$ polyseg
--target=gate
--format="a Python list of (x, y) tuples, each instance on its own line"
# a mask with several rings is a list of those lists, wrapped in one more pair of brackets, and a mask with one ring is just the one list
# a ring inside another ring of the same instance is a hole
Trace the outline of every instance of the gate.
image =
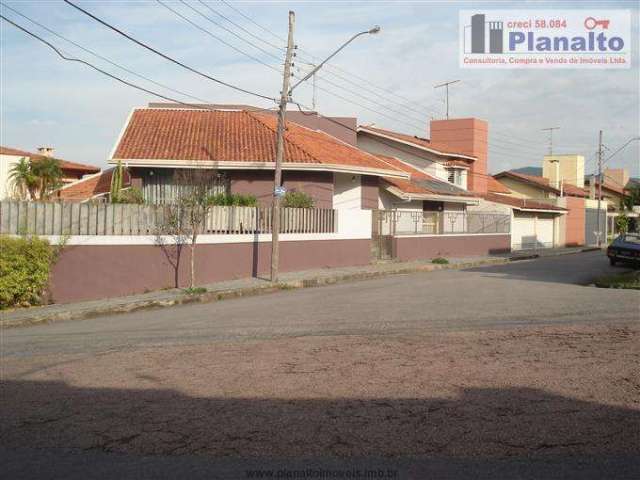
[(372, 255), (374, 259), (383, 260), (393, 259), (393, 239), (395, 231), (395, 211), (387, 210), (372, 210)]

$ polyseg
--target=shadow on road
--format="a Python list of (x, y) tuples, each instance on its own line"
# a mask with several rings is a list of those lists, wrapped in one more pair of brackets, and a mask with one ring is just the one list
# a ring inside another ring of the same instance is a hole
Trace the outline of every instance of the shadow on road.
[(470, 478), (627, 478), (640, 467), (640, 414), (638, 410), (581, 401), (530, 388), (462, 389), (458, 398), (292, 399), (246, 398), (197, 398), (172, 390), (147, 389), (143, 390), (79, 388), (60, 382), (6, 381), (3, 385), (3, 406), (0, 416), (0, 431), (3, 441), (3, 470), (13, 478), (36, 478), (44, 471), (52, 478), (248, 478), (245, 470), (255, 468), (289, 469), (312, 468), (390, 468), (402, 473), (398, 476), (384, 478)]

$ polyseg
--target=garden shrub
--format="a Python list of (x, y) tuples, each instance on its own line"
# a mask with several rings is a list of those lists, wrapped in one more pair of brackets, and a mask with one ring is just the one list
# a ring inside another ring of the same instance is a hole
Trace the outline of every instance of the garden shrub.
[(438, 258), (433, 258), (431, 261), (431, 263), (436, 264), (449, 264), (449, 262), (446, 258), (440, 257), (436, 257)]
[(257, 200), (254, 195), (230, 194), (219, 193), (213, 196), (212, 205), (219, 206), (257, 206)]
[(16, 306), (28, 306), (42, 303), (42, 295), (48, 284), (49, 274), (55, 255), (54, 249), (50, 246), (48, 241), (33, 237), (12, 237), (2, 235), (0, 239), (0, 309)]
[(296, 191), (288, 191), (284, 196), (282, 202), (282, 206), (288, 208), (314, 208), (314, 202), (313, 198), (304, 192)]

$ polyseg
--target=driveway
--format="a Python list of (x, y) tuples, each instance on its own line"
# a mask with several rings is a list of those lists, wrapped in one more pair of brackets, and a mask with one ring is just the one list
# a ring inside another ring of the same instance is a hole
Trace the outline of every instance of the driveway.
[(609, 268), (601, 253), (596, 252), (472, 270), (410, 275), (233, 300), (5, 331), (3, 337), (1, 435), (2, 476), (9, 478), (351, 478), (478, 478), (565, 479), (636, 478), (640, 467), (640, 341), (638, 292), (596, 289), (582, 285)]
[(553, 324), (592, 323), (607, 324), (637, 322), (640, 311), (637, 291), (596, 289), (583, 286), (604, 273), (623, 271), (609, 266), (606, 257), (599, 251), (460, 271), (455, 270), (394, 276), (381, 279), (293, 291), (207, 304), (196, 304), (26, 328), (5, 330), (3, 341), (4, 355), (18, 355), (95, 352), (163, 345), (184, 345), (234, 339), (261, 339), (291, 336), (353, 334), (384, 334), (452, 330), (470, 330)]

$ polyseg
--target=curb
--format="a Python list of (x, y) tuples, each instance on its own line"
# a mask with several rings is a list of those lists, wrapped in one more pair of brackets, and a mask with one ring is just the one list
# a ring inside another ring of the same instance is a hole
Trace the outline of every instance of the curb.
[(0, 320), (0, 328), (16, 328), (63, 321), (88, 319), (104, 315), (131, 313), (137, 311), (197, 303), (211, 303), (222, 300), (273, 293), (280, 291), (308, 288), (358, 281), (376, 279), (396, 275), (444, 270), (452, 270), (510, 263), (510, 259), (502, 258), (497, 258), (445, 265), (433, 264), (416, 265), (387, 270), (363, 272), (357, 272), (331, 276), (321, 276), (298, 280), (286, 281), (275, 284), (266, 283), (265, 285), (225, 290), (211, 290), (200, 294), (190, 295), (183, 292), (176, 292), (175, 298), (142, 300), (134, 300), (130, 302), (116, 305), (99, 307), (89, 307), (83, 310), (56, 312), (34, 311), (33, 315), (24, 318)]
[(577, 250), (556, 252), (548, 254), (541, 255), (537, 253), (533, 253), (524, 255), (516, 255), (509, 257), (509, 261), (531, 260), (529, 259), (545, 258), (559, 256), (569, 255), (589, 252), (602, 250), (598, 247), (587, 247)]

